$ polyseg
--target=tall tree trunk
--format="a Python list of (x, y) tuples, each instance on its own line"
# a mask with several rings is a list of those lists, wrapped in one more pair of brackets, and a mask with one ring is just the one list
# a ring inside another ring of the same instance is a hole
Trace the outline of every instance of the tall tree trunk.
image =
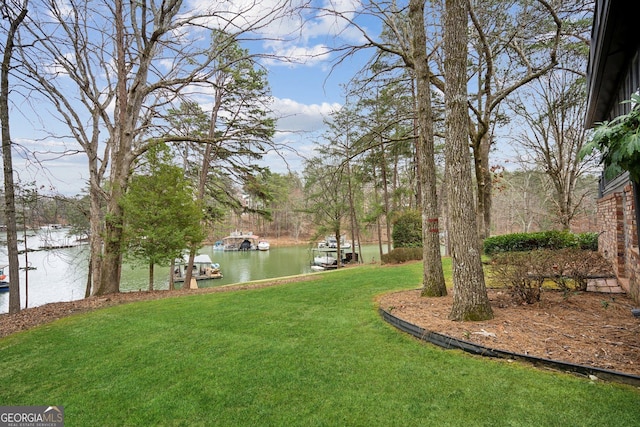
[(152, 262), (150, 262), (148, 268), (149, 266), (149, 280), (148, 289), (149, 291), (153, 291), (154, 289), (154, 263)]
[(104, 191), (101, 187), (101, 178), (105, 173), (99, 169), (97, 151), (99, 144), (100, 110), (96, 109), (92, 112), (93, 120), (93, 134), (91, 143), (87, 145), (85, 150), (88, 158), (88, 163), (90, 176), (89, 181), (89, 198), (90, 202), (89, 219), (90, 230), (89, 239), (89, 246), (90, 250), (89, 261), (89, 272), (85, 297), (89, 297), (92, 293), (96, 291), (101, 282), (102, 266), (103, 235), (104, 215), (103, 209)]
[(115, 114), (117, 118), (113, 144), (110, 180), (111, 187), (104, 230), (105, 234), (102, 265), (99, 286), (96, 290), (95, 295), (102, 295), (119, 292), (121, 274), (124, 213), (120, 204), (120, 200), (126, 188), (130, 166), (126, 160), (133, 136), (127, 124), (131, 121), (135, 122), (135, 118), (128, 117), (127, 111), (129, 106), (127, 88), (127, 77), (122, 0), (115, 0), (114, 18), (116, 34), (116, 105)]
[(447, 294), (442, 265), (439, 238), (439, 230), (438, 209), (436, 185), (436, 171), (434, 155), (434, 137), (432, 111), (430, 91), (430, 71), (428, 67), (426, 52), (426, 36), (424, 22), (424, 0), (410, 0), (409, 11), (413, 38), (412, 42), (417, 95), (417, 113), (419, 130), (416, 148), (418, 163), (417, 172), (421, 190), (420, 198), (422, 213), (423, 269), (423, 279), (422, 296), (443, 296)]
[(480, 140), (476, 145), (473, 156), (476, 180), (477, 184), (476, 207), (478, 234), (480, 240), (490, 236), (491, 222), (492, 194), (492, 174), (489, 166), (490, 148), (490, 134), (487, 131), (480, 136)]
[[(414, 113), (413, 126), (413, 138), (415, 142), (414, 144), (413, 159), (413, 179), (409, 182), (413, 182), (416, 188), (416, 192), (413, 195), (410, 207), (415, 203), (416, 209), (419, 209), (421, 205), (422, 189), (422, 184), (420, 178), (419, 168), (420, 168), (419, 152), (418, 148), (419, 144), (419, 124), (418, 119)], [(416, 78), (412, 78), (411, 81), (412, 100), (416, 113), (418, 110), (418, 106), (416, 86)]]
[(346, 164), (348, 189), (349, 203), (350, 214), (351, 230), (351, 249), (352, 257), (351, 262), (356, 261), (357, 254), (355, 249), (356, 247), (356, 236), (358, 232), (358, 223), (355, 208), (353, 189), (350, 162), (347, 155), (347, 162)]
[(12, 159), (12, 144), (10, 131), (8, 99), (9, 95), (9, 74), (14, 45), (14, 40), (19, 27), (27, 15), (26, 2), (25, 2), (18, 16), (11, 21), (7, 35), (4, 49), (0, 75), (0, 115), (4, 177), (5, 197), (5, 217), (7, 229), (7, 243), (9, 267), (9, 313), (19, 312), (21, 308), (19, 273), (19, 265), (17, 241), (17, 230)]
[[(203, 203), (206, 190), (206, 184), (209, 173), (213, 148), (212, 143), (207, 143), (203, 157), (201, 169), (199, 177), (198, 186), (197, 200)], [(215, 99), (211, 115), (209, 127), (208, 136), (212, 140), (215, 136), (215, 132), (218, 114), (222, 104), (222, 88), (215, 88)], [(197, 248), (197, 244), (194, 242), (190, 247), (186, 274), (183, 288), (190, 289), (192, 287), (188, 286), (191, 282), (193, 267)]]
[(28, 255), (29, 249), (27, 246), (27, 231), (26, 218), (24, 210), (22, 215), (23, 221), (23, 231), (24, 251), (25, 249), (24, 255), (25, 287), (25, 304), (24, 308), (28, 308), (29, 298), (29, 264)]
[(391, 224), (390, 213), (389, 192), (387, 178), (387, 162), (386, 155), (383, 144), (380, 144), (381, 160), (381, 177), (383, 184), (383, 198), (384, 204), (385, 220), (387, 243), (387, 252), (389, 253), (391, 250)]
[[(107, 206), (107, 217), (105, 223), (105, 233), (103, 259), (101, 272), (100, 283), (94, 294), (97, 295), (105, 295), (119, 292), (119, 288), (121, 275), (122, 255), (123, 229), (123, 211), (120, 206), (119, 201), (122, 196), (122, 188), (116, 190), (112, 190), (111, 199)], [(117, 182), (113, 186), (121, 186), (121, 183)]]
[(90, 252), (88, 263), (88, 270), (86, 283), (85, 288), (85, 294), (84, 298), (86, 298), (90, 297), (92, 288), (92, 279), (93, 275), (92, 266), (92, 255)]
[[(379, 210), (376, 215), (376, 225), (378, 240), (378, 244), (379, 254), (380, 260), (382, 260), (383, 254), (382, 233), (382, 229), (380, 215), (381, 217)], [(375, 204), (377, 210), (380, 203), (379, 189), (378, 191), (378, 185), (374, 185)], [(373, 183), (377, 182), (377, 176), (375, 171), (376, 169), (374, 164), (372, 169), (373, 173)]]
[(174, 272), (176, 268), (175, 259), (172, 259), (170, 264), (169, 283), (169, 290), (173, 290), (175, 289)]
[[(147, 80), (156, 40), (152, 38), (146, 43), (135, 72), (129, 77), (127, 70), (127, 60), (125, 50), (127, 41), (125, 37), (123, 0), (115, 0), (114, 12), (116, 57), (115, 61), (116, 69), (115, 124), (114, 131), (111, 135), (110, 190), (107, 200), (104, 234), (103, 254), (99, 286), (95, 293), (101, 295), (120, 292), (122, 253), (124, 238), (124, 212), (119, 202), (126, 191), (136, 154), (132, 150), (141, 110), (147, 93)], [(172, 10), (176, 5), (173, 1), (167, 7)], [(130, 77), (132, 80), (128, 88), (128, 82)]]
[(476, 217), (473, 208), (473, 194), (469, 147), (467, 97), (467, 50), (468, 36), (467, 32), (468, 0), (446, 0), (444, 40), (445, 56), (445, 97), (447, 144), (446, 149), (449, 226), (453, 264), (453, 279), (454, 283), (453, 304), (449, 318), (453, 320), (483, 320), (492, 318), (493, 314), (486, 291), (477, 235)]
[(90, 181), (89, 187), (90, 203), (90, 234), (89, 238), (90, 250), (90, 256), (91, 280), (88, 281), (85, 296), (89, 296), (92, 292), (95, 293), (99, 287), (101, 282), (102, 268), (103, 232), (103, 228), (102, 191), (97, 176), (97, 167), (94, 174), (91, 165), (96, 163), (94, 158), (93, 164), (90, 159)]
[(340, 235), (341, 231), (340, 227), (339, 227), (334, 230), (335, 231), (336, 241), (336, 250), (337, 266), (339, 269), (342, 265), (342, 256), (341, 239)]

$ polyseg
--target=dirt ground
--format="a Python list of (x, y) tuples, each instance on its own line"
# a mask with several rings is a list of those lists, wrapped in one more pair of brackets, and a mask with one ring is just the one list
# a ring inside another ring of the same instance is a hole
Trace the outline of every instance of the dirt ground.
[(421, 298), (419, 289), (388, 294), (379, 298), (380, 307), (397, 317), (428, 330), (478, 344), (490, 348), (636, 375), (640, 375), (640, 320), (632, 315), (633, 301), (624, 294), (613, 294), (585, 292), (564, 296), (560, 291), (544, 291), (540, 303), (528, 305), (516, 305), (509, 294), (503, 291), (490, 289), (488, 293), (495, 319), (479, 322), (455, 322), (448, 319), (452, 303), (452, 296), (437, 298)]

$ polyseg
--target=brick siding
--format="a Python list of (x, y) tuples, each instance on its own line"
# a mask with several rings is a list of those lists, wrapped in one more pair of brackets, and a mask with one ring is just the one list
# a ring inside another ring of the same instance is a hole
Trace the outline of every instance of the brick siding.
[(598, 200), (598, 208), (599, 250), (605, 258), (611, 261), (615, 272), (622, 286), (636, 302), (640, 304), (640, 258), (638, 250), (638, 240), (635, 210), (636, 209), (632, 187), (629, 183), (621, 192), (610, 194)]

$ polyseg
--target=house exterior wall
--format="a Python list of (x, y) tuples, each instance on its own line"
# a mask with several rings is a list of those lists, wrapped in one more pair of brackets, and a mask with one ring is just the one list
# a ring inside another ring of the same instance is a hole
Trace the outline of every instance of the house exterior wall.
[(633, 188), (630, 184), (625, 186), (619, 191), (606, 195), (598, 200), (598, 226), (600, 231), (599, 240), (599, 250), (606, 259), (610, 260), (621, 285), (636, 302), (640, 304), (640, 258), (638, 250), (638, 238), (636, 218), (636, 205), (633, 193)]
[[(640, 304), (640, 257), (638, 247), (634, 247), (636, 248), (631, 248), (628, 252), (630, 269), (629, 280), (628, 285), (626, 289), (628, 293), (636, 303)], [(623, 279), (622, 283), (625, 284)]]
[(623, 209), (625, 220), (625, 269), (626, 275), (629, 279), (628, 284), (627, 291), (632, 298), (638, 303), (640, 303), (640, 269), (638, 245), (637, 218), (636, 213), (637, 205), (631, 185), (627, 185), (624, 191), (624, 200)]
[[(637, 35), (637, 18), (640, 14), (640, 2), (626, 2), (615, 0), (596, 0), (591, 38), (589, 63), (587, 71), (588, 79), (588, 103), (585, 124), (587, 128), (629, 112), (633, 105), (625, 100), (629, 100), (632, 94), (640, 92), (640, 39)], [(638, 191), (640, 182), (632, 185), (628, 172), (616, 177), (603, 178), (600, 183), (601, 194), (598, 205), (599, 251), (612, 262), (619, 282), (636, 302), (640, 304), (640, 258), (638, 248), (638, 221), (636, 199), (640, 199)]]

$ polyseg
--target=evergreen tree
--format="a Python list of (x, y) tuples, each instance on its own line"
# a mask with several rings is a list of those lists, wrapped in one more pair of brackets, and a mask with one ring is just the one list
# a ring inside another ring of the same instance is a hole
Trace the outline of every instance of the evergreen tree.
[(205, 237), (204, 231), (201, 225), (202, 211), (195, 199), (193, 189), (180, 167), (173, 165), (166, 145), (155, 145), (147, 152), (140, 173), (133, 176), (127, 192), (121, 202), (125, 215), (125, 252), (127, 259), (137, 262), (145, 262), (149, 267), (149, 290), (153, 290), (155, 264), (167, 264), (182, 256), (183, 250), (191, 244), (199, 244)]

